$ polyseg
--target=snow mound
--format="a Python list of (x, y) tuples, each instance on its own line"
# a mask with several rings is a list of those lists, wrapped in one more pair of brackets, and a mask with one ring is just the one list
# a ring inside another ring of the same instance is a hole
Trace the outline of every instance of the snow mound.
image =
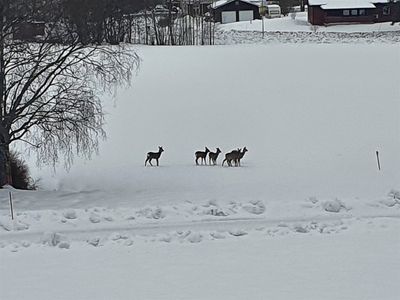
[(335, 200), (328, 200), (330, 201), (326, 201), (323, 205), (324, 209), (329, 212), (339, 212), (342, 207), (339, 201)]
[(30, 225), (23, 222), (16, 219), (12, 220), (1, 220), (0, 218), (0, 228), (2, 228), (7, 231), (17, 231), (28, 230)]
[(69, 220), (75, 219), (77, 218), (76, 211), (74, 209), (70, 209), (65, 211), (64, 210), (63, 215), (64, 217)]
[(91, 245), (95, 247), (98, 247), (104, 245), (104, 244), (101, 240), (101, 239), (97, 237), (86, 241), (89, 245)]
[(393, 207), (397, 204), (400, 204), (400, 200), (395, 198), (389, 197), (385, 197), (387, 198), (380, 199), (379, 202), (384, 205), (389, 207)]
[(244, 236), (248, 234), (248, 232), (242, 229), (235, 229), (230, 231), (229, 230), (229, 234), (235, 237), (239, 237)]
[(55, 247), (57, 246), (60, 248), (64, 249), (68, 249), (70, 248), (70, 244), (66, 238), (66, 237), (58, 233), (56, 233), (49, 231), (45, 231), (47, 232), (44, 232), (41, 238), (40, 243), (44, 245), (47, 245)]
[(329, 200), (323, 203), (323, 207), (325, 210), (325, 211), (337, 213), (341, 210), (344, 209), (346, 209), (346, 207), (339, 199), (335, 199), (333, 200)]
[(209, 200), (207, 204), (204, 205), (205, 209), (204, 208), (203, 212), (205, 215), (224, 216), (228, 216), (229, 214), (221, 205), (220, 206), (216, 200)]
[(191, 243), (198, 243), (202, 241), (203, 236), (199, 233), (191, 233), (188, 238), (188, 239), (190, 242)]
[(216, 239), (224, 239), (226, 238), (226, 234), (224, 232), (216, 231), (212, 231), (214, 232), (210, 232), (210, 236)]
[(165, 217), (165, 213), (161, 207), (157, 206), (155, 207), (147, 207), (143, 209), (141, 209), (138, 213), (139, 216), (144, 216), (149, 219), (161, 219)]
[(398, 191), (393, 189), (389, 192), (388, 196), (398, 200), (400, 200), (400, 191)]
[(255, 201), (251, 201), (243, 206), (243, 209), (252, 214), (254, 214), (258, 215), (264, 213), (266, 208), (263, 202), (259, 200), (253, 200)]

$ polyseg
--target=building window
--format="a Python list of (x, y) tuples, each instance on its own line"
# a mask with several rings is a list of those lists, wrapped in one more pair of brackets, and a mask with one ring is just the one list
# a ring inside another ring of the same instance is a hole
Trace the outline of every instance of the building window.
[(366, 13), (365, 9), (360, 9), (359, 12), (360, 17), (361, 16), (365, 16), (366, 14)]
[(350, 11), (348, 10), (343, 10), (343, 16), (349, 16), (350, 15)]
[(358, 10), (356, 9), (352, 10), (351, 11), (351, 15), (353, 16), (357, 16), (358, 14)]
[(389, 6), (385, 6), (384, 8), (383, 6), (383, 15), (386, 16), (390, 15), (390, 7)]
[(327, 10), (326, 16), (327, 15), (329, 17), (341, 17), (342, 15), (342, 11), (340, 10)]

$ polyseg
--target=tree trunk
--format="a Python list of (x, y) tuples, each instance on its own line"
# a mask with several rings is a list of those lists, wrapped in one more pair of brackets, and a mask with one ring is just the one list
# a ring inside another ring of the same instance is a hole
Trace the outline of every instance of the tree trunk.
[(169, 22), (168, 27), (170, 38), (170, 45), (175, 45), (175, 43), (173, 33), (173, 26), (174, 24), (172, 16), (172, 3), (170, 0), (169, 5)]
[(159, 40), (158, 32), (156, 22), (154, 10), (152, 11), (152, 15), (154, 30), (155, 34), (156, 44), (159, 45), (161, 44)]
[(148, 33), (149, 27), (147, 23), (147, 8), (145, 8), (144, 16), (145, 20), (145, 44), (148, 45)]
[(5, 120), (3, 119), (0, 124), (0, 188), (6, 184), (12, 184), (11, 179), (10, 157), (9, 148), (9, 140), (10, 142), (9, 133), (7, 127), (5, 124)]
[(1, 143), (0, 146), (0, 188), (6, 184), (11, 184), (11, 176), (9, 160), (9, 147), (5, 143)]
[[(5, 134), (6, 130), (4, 126), (4, 118), (6, 110), (5, 96), (5, 74), (4, 70), (5, 66), (4, 61), (4, 39), (3, 32), (1, 32), (0, 39), (0, 124), (1, 128), (0, 129), (0, 188), (7, 183), (7, 170), (9, 170), (8, 165), (8, 159), (9, 155), (8, 150), (8, 145), (6, 142), (6, 136)], [(1, 0), (0, 9), (0, 29), (3, 30), (3, 26), (4, 4)]]

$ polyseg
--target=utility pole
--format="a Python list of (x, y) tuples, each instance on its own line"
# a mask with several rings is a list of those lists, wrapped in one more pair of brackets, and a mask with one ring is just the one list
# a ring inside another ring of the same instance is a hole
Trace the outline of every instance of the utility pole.
[(264, 40), (264, 15), (260, 16), (262, 17), (262, 37)]
[(264, 18), (266, 11), (266, 5), (265, 7), (262, 1), (262, 7), (261, 5), (260, 11), (262, 22), (262, 37), (264, 40)]

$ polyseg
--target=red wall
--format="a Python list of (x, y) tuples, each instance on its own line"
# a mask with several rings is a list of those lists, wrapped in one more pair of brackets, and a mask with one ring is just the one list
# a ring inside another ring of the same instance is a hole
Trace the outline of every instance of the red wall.
[[(320, 6), (308, 6), (308, 21), (313, 25), (324, 25), (332, 23), (370, 23), (387, 22), (392, 21), (393, 17), (397, 12), (395, 8), (392, 6), (390, 15), (386, 16), (383, 15), (383, 8), (388, 4), (375, 4), (377, 8), (373, 9), (366, 9), (367, 15), (363, 16), (327, 16), (327, 11), (320, 8)], [(378, 16), (378, 18), (375, 17)]]

